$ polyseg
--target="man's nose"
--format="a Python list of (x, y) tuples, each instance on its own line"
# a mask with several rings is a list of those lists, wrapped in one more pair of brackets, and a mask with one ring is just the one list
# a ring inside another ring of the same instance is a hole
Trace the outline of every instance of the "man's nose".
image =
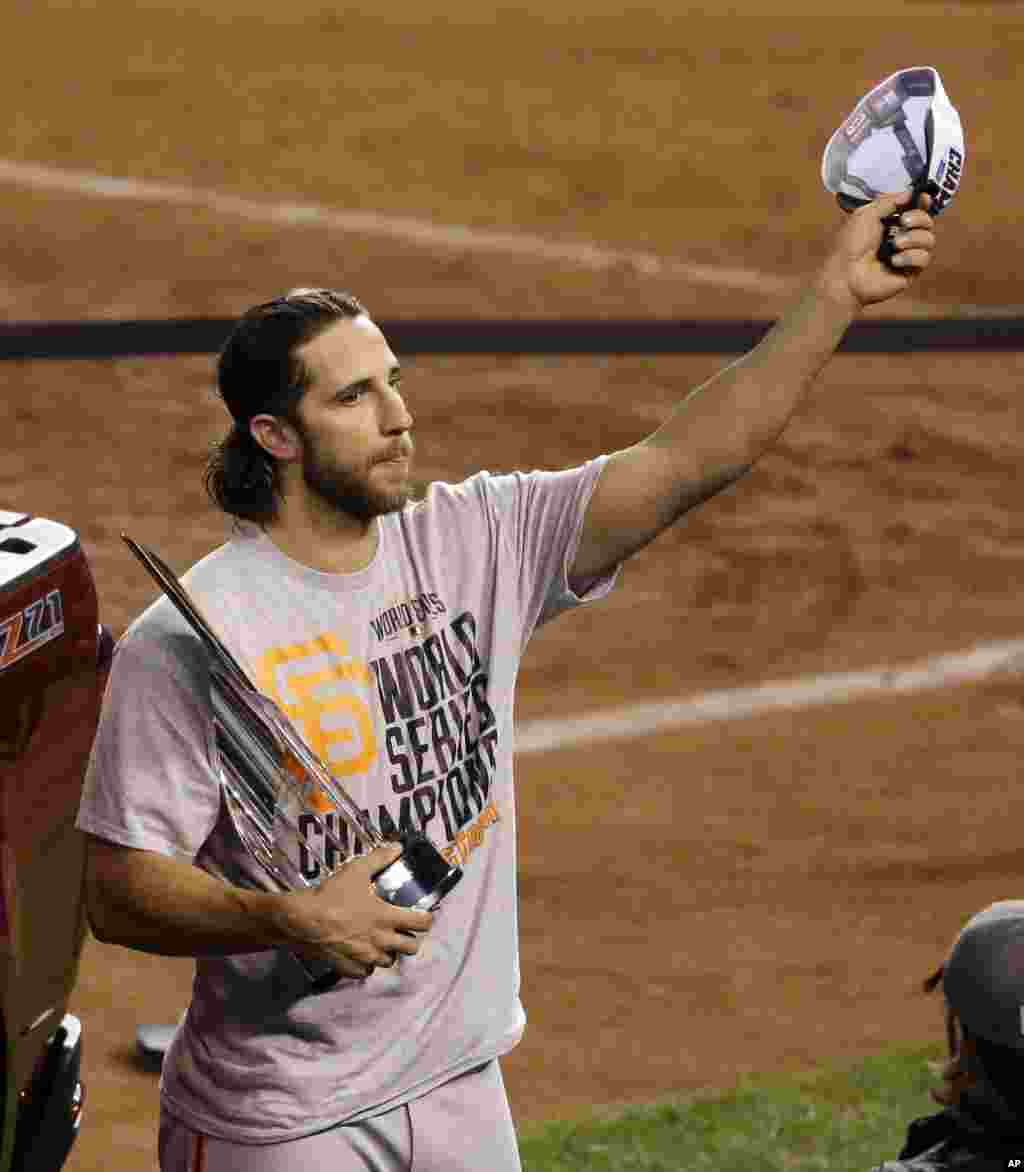
[(400, 393), (394, 388), (389, 387), (387, 392), (383, 398), (381, 425), (382, 430), (387, 433), (403, 432), (412, 429), (414, 418), (409, 411)]

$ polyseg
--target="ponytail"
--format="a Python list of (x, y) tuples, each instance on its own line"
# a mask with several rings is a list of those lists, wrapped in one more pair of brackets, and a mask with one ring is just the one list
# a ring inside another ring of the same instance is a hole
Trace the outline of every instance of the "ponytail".
[(204, 479), (207, 492), (213, 502), (224, 511), (240, 518), (262, 524), (275, 519), (278, 513), (279, 477), (275, 461), (254, 439), (247, 428), (235, 423), (226, 438), (215, 446), (208, 459)]

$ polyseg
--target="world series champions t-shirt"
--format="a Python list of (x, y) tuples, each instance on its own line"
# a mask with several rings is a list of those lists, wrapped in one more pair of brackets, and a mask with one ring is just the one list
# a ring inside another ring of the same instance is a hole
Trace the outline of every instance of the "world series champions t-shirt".
[[(164, 1060), (160, 1100), (165, 1111), (200, 1132), (243, 1143), (275, 1143), (389, 1110), (514, 1047), (526, 1022), (519, 996), (513, 773), (513, 694), (521, 656), (534, 628), (574, 605), (604, 596), (614, 585), (613, 573), (578, 598), (567, 581), (588, 502), (607, 456), (575, 469), (494, 476), (484, 471), (459, 484), (434, 483), (423, 499), (379, 519), (379, 548), (367, 568), (352, 574), (321, 573), (287, 558), (258, 527), (245, 523), (182, 578), (201, 611), (259, 689), (274, 699), (380, 832), (417, 827), (465, 874), (441, 905), (417, 955), (317, 995), (287, 949), (197, 959), (191, 1004)], [(221, 797), (206, 650), (170, 603), (161, 597), (134, 622), (118, 644), (85, 782), (77, 826), (106, 840), (175, 858), (266, 887), (266, 877), (238, 840)], [(347, 842), (345, 822), (326, 810), (322, 818), (306, 817), (292, 860), (310, 882), (318, 882)]]

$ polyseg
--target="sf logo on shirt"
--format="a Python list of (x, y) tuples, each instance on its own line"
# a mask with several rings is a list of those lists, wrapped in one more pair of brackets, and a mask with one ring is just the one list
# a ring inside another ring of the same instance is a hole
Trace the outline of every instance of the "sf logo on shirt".
[(369, 702), (373, 681), (367, 666), (352, 656), (345, 641), (335, 633), (326, 632), (309, 641), (270, 649), (261, 656), (256, 665), (256, 681), (259, 688), (274, 699), (299, 729), (310, 748), (341, 778), (366, 773), (377, 756), (378, 744)]

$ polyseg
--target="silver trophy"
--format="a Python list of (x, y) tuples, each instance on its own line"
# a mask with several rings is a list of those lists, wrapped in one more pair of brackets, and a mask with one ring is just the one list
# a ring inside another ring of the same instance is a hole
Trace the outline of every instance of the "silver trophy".
[[(462, 869), (449, 863), (420, 830), (405, 830), (385, 838), (321, 760), (310, 749), (281, 708), (256, 688), (236, 659), (219, 639), (176, 576), (156, 554), (122, 533), (125, 542), (199, 638), (210, 656), (210, 687), (222, 797), (239, 840), (264, 873), (268, 886), (282, 893), (318, 884), (305, 877), (284, 846), (290, 841), (309, 851), (319, 864), (321, 880), (331, 875), (352, 853), (349, 843), (336, 833), (322, 812), (331, 808), (345, 822), (356, 843), (367, 851), (396, 840), (402, 844), (402, 855), (372, 877), (377, 894), (392, 905), (432, 911), (461, 878)], [(306, 973), (316, 993), (332, 987), (342, 976), (327, 962), (309, 961), (292, 954)], [(302, 832), (300, 818), (316, 826), (318, 833), (308, 836)], [(219, 877), (237, 883), (240, 877), (222, 872)]]

